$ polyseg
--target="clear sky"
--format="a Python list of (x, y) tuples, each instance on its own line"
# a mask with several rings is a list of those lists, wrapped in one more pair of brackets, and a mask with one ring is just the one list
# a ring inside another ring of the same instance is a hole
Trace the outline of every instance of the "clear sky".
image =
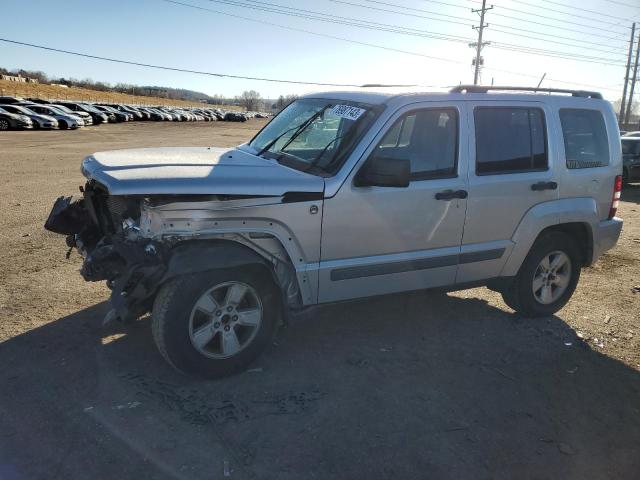
[[(74, 51), (127, 60), (204, 71), (251, 76), (334, 83), (393, 83), (444, 86), (473, 82), (472, 50), (466, 43), (477, 39), (471, 25), (478, 24), (478, 16), (470, 11), (481, 4), (474, 0), (262, 0), (183, 0), (179, 1), (219, 12), (200, 10), (159, 0), (0, 0), (3, 22), (0, 22), (0, 37)], [(482, 83), (534, 85), (546, 71), (544, 86), (600, 90), (610, 101), (620, 98), (625, 69), (630, 23), (640, 19), (640, 0), (495, 0), (486, 18), (485, 40), (493, 42), (483, 50), (486, 67), (482, 75)], [(56, 76), (193, 89), (209, 94), (236, 95), (253, 88), (266, 97), (331, 89), (327, 87), (283, 84), (212, 77), (109, 63), (0, 42), (0, 67), (42, 70)], [(274, 4), (321, 13), (343, 22), (376, 22), (376, 30), (257, 10), (255, 6), (274, 9)], [(325, 37), (337, 37), (413, 53), (413, 55)], [(563, 59), (529, 53), (533, 49), (561, 52)], [(252, 19), (322, 34), (314, 35), (247, 20)], [(459, 42), (425, 37), (434, 34), (454, 36)], [(412, 35), (383, 31), (392, 28), (411, 29)]]

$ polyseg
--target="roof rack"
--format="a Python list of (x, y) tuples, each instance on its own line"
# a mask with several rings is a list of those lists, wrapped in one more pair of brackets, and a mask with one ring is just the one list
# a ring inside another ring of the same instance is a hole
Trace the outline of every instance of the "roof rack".
[(579, 90), (575, 90), (552, 88), (521, 87), (507, 86), (494, 86), (472, 85), (459, 85), (450, 89), (450, 93), (486, 93), (491, 90), (504, 91), (542, 92), (551, 94), (552, 93), (561, 93), (570, 94), (575, 97), (591, 98), (596, 99), (603, 99), (602, 95), (598, 92)]

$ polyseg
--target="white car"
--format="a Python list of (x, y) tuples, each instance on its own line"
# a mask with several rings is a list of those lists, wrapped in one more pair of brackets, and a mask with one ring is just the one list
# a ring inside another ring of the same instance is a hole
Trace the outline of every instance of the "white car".
[(54, 118), (52, 116), (39, 114), (25, 107), (18, 105), (1, 105), (2, 109), (10, 113), (28, 116), (32, 121), (34, 128), (49, 129), (58, 128), (58, 121)]
[(29, 104), (31, 105), (25, 105), (25, 107), (39, 114), (51, 116), (57, 120), (60, 129), (76, 129), (85, 125), (83, 120), (78, 116), (69, 114), (56, 107), (49, 105)]

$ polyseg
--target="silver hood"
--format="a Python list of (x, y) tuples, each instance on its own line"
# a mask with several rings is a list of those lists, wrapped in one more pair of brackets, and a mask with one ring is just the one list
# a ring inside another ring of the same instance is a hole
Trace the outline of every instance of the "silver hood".
[(228, 150), (223, 148), (193, 147), (182, 147), (178, 148), (152, 148), (119, 150), (96, 153), (86, 158), (82, 164), (82, 172), (88, 179), (92, 179), (104, 185), (112, 195), (154, 195), (211, 194), (280, 196), (288, 192), (309, 192), (318, 193), (324, 191), (324, 180), (320, 177), (295, 170), (279, 164), (275, 161), (262, 158), (237, 149)]

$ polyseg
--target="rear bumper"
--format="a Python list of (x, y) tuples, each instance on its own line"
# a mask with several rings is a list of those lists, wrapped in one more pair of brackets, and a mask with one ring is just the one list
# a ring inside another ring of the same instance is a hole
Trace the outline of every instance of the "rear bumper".
[(602, 254), (615, 246), (619, 238), (623, 224), (623, 220), (615, 216), (613, 219), (599, 222), (594, 235), (593, 261), (595, 262), (598, 258)]

